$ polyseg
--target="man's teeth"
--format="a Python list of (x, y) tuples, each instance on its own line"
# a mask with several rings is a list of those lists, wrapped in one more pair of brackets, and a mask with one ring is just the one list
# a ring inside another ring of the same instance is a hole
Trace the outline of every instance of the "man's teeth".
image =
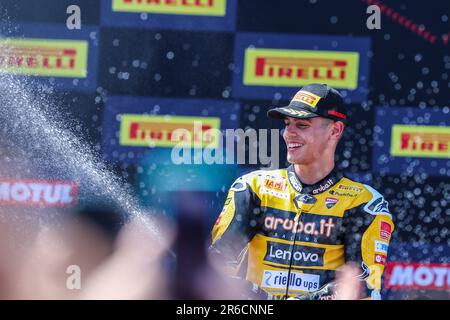
[(303, 144), (295, 143), (292, 143), (288, 144), (289, 149), (290, 148), (302, 147), (305, 145)]

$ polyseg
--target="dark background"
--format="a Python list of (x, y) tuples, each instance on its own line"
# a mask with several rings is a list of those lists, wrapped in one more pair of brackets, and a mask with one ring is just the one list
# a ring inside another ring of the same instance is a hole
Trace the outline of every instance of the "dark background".
[[(375, 110), (376, 106), (425, 108), (434, 107), (444, 111), (447, 126), (450, 95), (450, 45), (443, 42), (440, 36), (450, 32), (450, 10), (447, 1), (434, 0), (422, 1), (381, 1), (438, 37), (434, 45), (382, 14), (381, 30), (367, 30), (366, 25), (368, 2), (359, 0), (334, 1), (330, 0), (285, 0), (279, 1), (237, 0), (235, 31), (199, 31), (114, 27), (104, 26), (101, 22), (101, 2), (93, 0), (20, 0), (1, 0), (0, 7), (8, 25), (50, 25), (64, 29), (67, 16), (65, 12), (68, 5), (77, 4), (81, 8), (83, 26), (98, 27), (97, 91), (93, 92), (79, 92), (76, 87), (72, 90), (58, 90), (49, 97), (57, 102), (57, 112), (65, 116), (68, 124), (76, 122), (81, 125), (76, 131), (98, 152), (102, 152), (103, 113), (109, 96), (122, 95), (181, 98), (232, 100), (233, 55), (235, 34), (241, 32), (369, 37), (371, 41), (369, 93), (366, 101), (348, 106), (352, 124), (346, 131), (336, 157), (338, 165), (348, 173), (356, 175), (382, 193), (388, 201), (396, 224), (389, 259), (448, 263), (450, 239), (448, 233), (449, 221), (449, 176), (409, 175), (381, 175), (372, 171)], [(183, 192), (158, 192), (158, 186), (140, 183), (137, 166), (132, 164), (109, 162), (108, 166), (132, 186), (145, 205), (160, 208), (164, 214), (177, 221), (187, 202), (175, 203), (169, 199), (185, 196)], [(248, 100), (240, 99), (241, 109), (239, 128), (281, 128), (280, 123), (267, 119), (265, 114), (269, 107), (285, 105), (289, 101)], [(221, 209), (229, 184), (220, 190), (192, 192), (200, 202), (192, 202), (187, 206), (198, 206), (203, 225), (205, 242), (210, 229)], [(258, 169), (259, 165), (246, 165), (235, 171), (235, 177), (247, 171)], [(410, 255), (405, 257), (395, 243), (410, 245)], [(421, 254), (421, 245), (432, 245), (436, 253)], [(285, 165), (285, 146), (281, 143), (281, 167)], [(126, 81), (118, 76), (119, 72), (130, 74)], [(169, 51), (175, 55), (173, 59), (166, 58)], [(446, 167), (448, 173), (449, 163), (447, 158)]]

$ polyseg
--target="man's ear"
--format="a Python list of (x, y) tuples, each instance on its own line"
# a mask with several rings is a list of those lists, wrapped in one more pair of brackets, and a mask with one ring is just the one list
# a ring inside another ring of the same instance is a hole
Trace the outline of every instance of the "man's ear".
[(344, 123), (340, 121), (335, 121), (332, 125), (332, 130), (331, 139), (339, 141), (342, 138), (345, 127)]

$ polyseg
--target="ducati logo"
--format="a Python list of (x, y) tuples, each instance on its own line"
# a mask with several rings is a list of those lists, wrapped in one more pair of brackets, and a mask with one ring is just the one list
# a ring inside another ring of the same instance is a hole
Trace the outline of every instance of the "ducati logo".
[(330, 197), (327, 197), (325, 200), (325, 204), (328, 209), (332, 208), (338, 201), (338, 199)]

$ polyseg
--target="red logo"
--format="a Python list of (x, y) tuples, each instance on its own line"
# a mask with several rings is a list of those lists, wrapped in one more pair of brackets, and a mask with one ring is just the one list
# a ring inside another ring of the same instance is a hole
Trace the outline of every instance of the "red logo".
[(385, 265), (386, 263), (386, 256), (384, 255), (379, 254), (375, 254), (375, 258), (374, 261), (376, 264), (380, 264)]
[(76, 182), (72, 181), (29, 180), (27, 179), (14, 180), (16, 179), (0, 179), (0, 205), (17, 206), (53, 207), (72, 207), (77, 203), (78, 195), (78, 186)]
[(392, 229), (390, 224), (384, 221), (381, 221), (380, 232), (380, 238), (384, 240), (389, 240), (392, 232)]
[(330, 197), (326, 197), (325, 202), (326, 207), (329, 209), (335, 205), (338, 201), (338, 199)]
[(389, 262), (386, 266), (385, 288), (402, 289), (417, 289), (440, 290), (450, 290), (450, 264), (428, 263), (418, 263), (396, 262)]

